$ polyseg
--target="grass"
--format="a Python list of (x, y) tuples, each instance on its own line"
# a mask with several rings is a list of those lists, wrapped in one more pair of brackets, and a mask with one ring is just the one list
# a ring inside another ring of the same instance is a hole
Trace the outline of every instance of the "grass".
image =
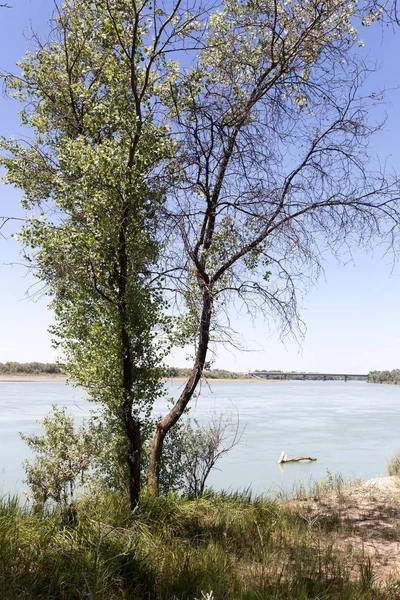
[(389, 475), (391, 476), (395, 476), (399, 477), (400, 475), (400, 450), (397, 450), (393, 455), (387, 462), (387, 470)]
[(144, 496), (139, 510), (131, 512), (123, 501), (114, 496), (82, 499), (78, 507), (78, 519), (75, 527), (65, 527), (57, 511), (48, 512), (45, 516), (19, 504), (16, 498), (4, 498), (0, 503), (0, 598), (7, 600), (78, 600), (82, 599), (105, 600), (129, 599), (146, 600), (375, 600), (400, 598), (400, 593), (392, 582), (390, 590), (377, 584), (370, 560), (358, 553), (335, 550), (335, 526), (327, 529), (325, 521), (305, 517), (306, 513), (290, 503), (259, 497), (253, 498), (246, 492), (242, 494), (212, 494), (195, 500), (184, 500), (173, 496), (155, 499)]

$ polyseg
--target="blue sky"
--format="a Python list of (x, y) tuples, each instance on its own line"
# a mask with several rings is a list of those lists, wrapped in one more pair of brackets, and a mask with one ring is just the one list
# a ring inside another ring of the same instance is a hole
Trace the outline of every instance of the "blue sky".
[[(248, 351), (240, 352), (219, 348), (215, 366), (234, 370), (269, 369), (318, 371), (367, 372), (373, 369), (400, 368), (400, 264), (393, 265), (390, 259), (381, 257), (379, 249), (371, 256), (354, 249), (354, 260), (344, 265), (331, 258), (325, 265), (325, 274), (302, 301), (302, 315), (307, 327), (306, 337), (300, 346), (289, 341), (281, 342), (273, 324), (259, 319), (253, 324), (243, 315), (233, 315), (233, 321), (236, 329), (247, 342)], [(44, 295), (31, 300), (27, 294), (36, 280), (19, 264), (19, 244), (10, 237), (14, 226), (10, 225), (6, 228), (7, 240), (0, 239), (0, 361), (53, 361), (56, 357), (47, 330), (52, 318)], [(372, 149), (381, 159), (400, 172), (400, 91), (396, 89), (400, 83), (400, 29), (375, 27), (361, 31), (365, 41), (364, 52), (381, 65), (380, 70), (372, 75), (368, 84), (369, 89), (388, 88), (386, 107), (387, 119), (384, 130), (377, 135), (372, 143)], [(0, 9), (0, 70), (12, 70), (29, 46), (29, 32), (31, 26), (45, 34), (47, 30), (47, 20), (53, 8), (53, 0), (14, 0), (12, 9)], [(16, 103), (0, 95), (0, 134), (6, 136), (20, 134)], [(20, 192), (2, 184), (0, 188), (0, 215), (18, 216), (22, 214), (18, 204)], [(178, 351), (169, 361), (177, 366), (185, 366), (186, 351)]]

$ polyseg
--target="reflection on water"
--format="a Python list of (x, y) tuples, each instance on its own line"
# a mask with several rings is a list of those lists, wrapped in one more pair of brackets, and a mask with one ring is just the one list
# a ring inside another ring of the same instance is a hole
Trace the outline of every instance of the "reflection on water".
[[(271, 489), (291, 490), (295, 482), (305, 483), (325, 477), (327, 468), (333, 473), (339, 472), (346, 477), (371, 477), (385, 473), (387, 459), (400, 444), (400, 386), (373, 385), (362, 382), (299, 381), (238, 383), (228, 381), (212, 383), (211, 389), (203, 385), (200, 395), (190, 414), (203, 422), (211, 412), (239, 415), (241, 424), (245, 429), (240, 445), (220, 461), (219, 468), (210, 475), (210, 482), (215, 488), (236, 490), (250, 487), (256, 494)], [(75, 415), (77, 423), (89, 415), (93, 405), (85, 400), (81, 391), (59, 382), (39, 383), (14, 383), (0, 383), (0, 492), (19, 492), (24, 488), (21, 461), (29, 452), (17, 433), (37, 433), (41, 430), (37, 423), (53, 403), (66, 405)], [(318, 458), (317, 462), (289, 464), (280, 471), (277, 464), (282, 449), (290, 456), (310, 455)], [(167, 385), (169, 394), (175, 396), (179, 394), (181, 382), (172, 382)], [(162, 413), (165, 405), (159, 400), (154, 411)]]

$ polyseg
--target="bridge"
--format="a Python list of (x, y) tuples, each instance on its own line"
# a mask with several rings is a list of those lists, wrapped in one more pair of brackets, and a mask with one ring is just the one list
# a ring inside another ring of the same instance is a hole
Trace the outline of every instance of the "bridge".
[(369, 374), (329, 373), (315, 373), (293, 372), (269, 371), (255, 371), (253, 372), (249, 372), (249, 376), (256, 378), (269, 379), (283, 379), (308, 380), (312, 379), (317, 380), (323, 380), (323, 381), (335, 379), (342, 379), (345, 381), (352, 379), (367, 381)]

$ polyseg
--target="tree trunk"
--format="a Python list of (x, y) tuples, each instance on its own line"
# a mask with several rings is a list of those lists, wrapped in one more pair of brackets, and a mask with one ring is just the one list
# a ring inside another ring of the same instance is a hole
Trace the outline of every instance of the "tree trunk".
[(141, 433), (140, 424), (138, 420), (132, 418), (131, 411), (129, 409), (129, 420), (126, 425), (128, 438), (129, 438), (129, 449), (127, 459), (129, 470), (129, 493), (130, 507), (133, 511), (138, 505), (140, 500), (141, 485), (140, 487), (141, 460)]
[(139, 420), (133, 417), (132, 412), (132, 361), (130, 347), (130, 339), (125, 326), (123, 326), (121, 336), (123, 355), (123, 381), (124, 401), (123, 408), (125, 431), (128, 441), (128, 447), (127, 462), (129, 470), (129, 483), (128, 485), (131, 510), (139, 504), (140, 496), (141, 442), (141, 429)]
[(123, 206), (121, 218), (119, 238), (118, 282), (119, 298), (119, 312), (121, 327), (122, 380), (122, 386), (124, 395), (123, 406), (123, 415), (126, 435), (128, 440), (128, 453), (126, 457), (129, 471), (129, 490), (130, 506), (133, 510), (139, 504), (140, 496), (141, 444), (141, 430), (139, 420), (132, 416), (132, 403), (133, 371), (131, 347), (131, 340), (128, 325), (129, 320), (128, 313), (127, 287), (128, 281), (128, 265), (126, 231), (129, 215), (129, 206), (126, 201)]
[(158, 495), (159, 491), (159, 483), (160, 463), (164, 440), (168, 432), (177, 422), (183, 413), (194, 393), (203, 372), (204, 366), (209, 344), (209, 337), (213, 303), (212, 291), (207, 287), (203, 287), (203, 303), (200, 328), (199, 341), (194, 364), (191, 374), (179, 398), (168, 414), (163, 417), (157, 424), (156, 431), (152, 443), (149, 466), (148, 477), (148, 492), (153, 495)]

